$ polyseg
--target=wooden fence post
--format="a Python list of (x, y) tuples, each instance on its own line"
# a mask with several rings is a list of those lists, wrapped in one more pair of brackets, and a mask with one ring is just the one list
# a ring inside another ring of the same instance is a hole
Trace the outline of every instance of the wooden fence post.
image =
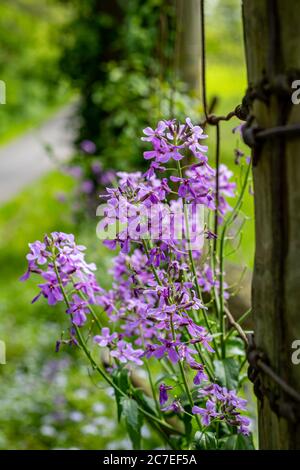
[(195, 93), (200, 97), (201, 71), (201, 23), (200, 0), (176, 0), (176, 11), (177, 31), (176, 44), (177, 44), (175, 53), (179, 56), (176, 59), (176, 65), (178, 77), (187, 84), (189, 91), (197, 92)]
[[(254, 162), (253, 170), (255, 197), (256, 250), (252, 295), (255, 326), (255, 345), (266, 355), (266, 359), (276, 374), (296, 392), (300, 393), (300, 366), (292, 361), (292, 345), (295, 340), (300, 340), (300, 134), (295, 125), (300, 124), (300, 105), (292, 103), (292, 81), (300, 78), (300, 3), (293, 0), (243, 0), (243, 20), (248, 74), (250, 113), (251, 118), (248, 123), (248, 142), (256, 143), (253, 150)], [(258, 403), (259, 421), (259, 441), (261, 449), (300, 449), (300, 403), (265, 373), (258, 374), (261, 381), (259, 387), (263, 395)], [(263, 133), (257, 134), (253, 141), (251, 131), (256, 125), (263, 129), (273, 129), (272, 136), (263, 137)], [(274, 127), (281, 126), (281, 134), (274, 132)], [(295, 131), (290, 131), (293, 124)]]

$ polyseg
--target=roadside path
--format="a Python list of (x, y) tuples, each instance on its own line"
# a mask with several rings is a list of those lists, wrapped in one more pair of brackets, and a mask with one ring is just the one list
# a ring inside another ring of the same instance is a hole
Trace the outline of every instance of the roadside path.
[(74, 113), (74, 102), (63, 108), (51, 118), (40, 126), (6, 145), (0, 148), (0, 205), (9, 200), (32, 182), (47, 172), (55, 167), (55, 163), (49, 156), (46, 147), (51, 147), (51, 154), (59, 161), (64, 161), (71, 155), (73, 150), (72, 143), (74, 135), (74, 128), (71, 127), (70, 118)]

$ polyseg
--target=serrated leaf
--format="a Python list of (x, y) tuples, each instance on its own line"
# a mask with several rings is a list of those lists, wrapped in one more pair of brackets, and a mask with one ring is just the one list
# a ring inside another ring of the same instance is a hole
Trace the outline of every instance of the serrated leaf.
[(134, 450), (140, 450), (141, 446), (141, 429), (143, 422), (143, 418), (138, 408), (138, 405), (135, 400), (130, 398), (124, 397), (121, 400), (122, 410), (128, 434), (131, 440)]
[(226, 358), (222, 360), (214, 360), (215, 371), (215, 375), (218, 382), (229, 390), (237, 390), (239, 381), (239, 374), (240, 366), (238, 360), (234, 358)]

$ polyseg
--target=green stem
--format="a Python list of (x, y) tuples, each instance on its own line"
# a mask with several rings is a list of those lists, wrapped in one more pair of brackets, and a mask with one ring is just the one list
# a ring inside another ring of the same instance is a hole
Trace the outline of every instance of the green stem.
[[(188, 247), (188, 253), (191, 267), (194, 279), (196, 290), (197, 295), (200, 300), (203, 301), (202, 296), (201, 290), (199, 285), (198, 280), (197, 274), (195, 266), (192, 252), (190, 242), (190, 238), (189, 227), (188, 216), (186, 208), (186, 201), (184, 197), (183, 199), (184, 211), (184, 215), (187, 233)], [(212, 333), (207, 316), (205, 310), (202, 310), (203, 315), (208, 332), (209, 331), (210, 335), (212, 335)], [(182, 171), (180, 161), (177, 162), (178, 168), (178, 173), (180, 178), (182, 178)], [(215, 350), (218, 357), (219, 357), (219, 354), (217, 345), (215, 340), (212, 336)]]
[[(103, 325), (101, 323), (93, 308), (92, 308), (90, 304), (88, 304), (88, 307), (92, 316), (100, 331), (101, 331)], [(86, 301), (86, 299), (84, 295), (81, 291), (77, 291), (76, 289), (76, 292), (78, 292), (81, 298)]]
[(225, 357), (226, 353), (226, 347), (224, 339), (225, 331), (224, 301), (224, 250), (226, 237), (226, 233), (228, 228), (233, 221), (237, 213), (240, 209), (243, 202), (243, 199), (248, 182), (248, 179), (251, 167), (251, 165), (249, 162), (244, 180), (240, 194), (236, 203), (233, 209), (228, 218), (225, 222), (223, 228), (220, 241), (220, 265), (219, 282), (220, 286), (219, 290), (220, 306), (220, 313), (222, 338), (223, 346), (222, 353), (222, 357)]
[[(191, 408), (192, 409), (194, 404), (192, 396), (190, 392), (185, 373), (184, 368), (182, 362), (179, 357), (179, 366), (182, 379), (184, 386), (185, 391), (187, 395)], [(174, 328), (172, 316), (171, 315), (171, 320), (170, 322), (173, 341), (176, 341), (176, 336)], [(202, 427), (200, 419), (198, 415), (195, 415), (196, 421), (201, 432), (202, 428)], [(176, 346), (175, 348), (178, 355), (178, 347)]]
[[(161, 286), (162, 286), (162, 283), (153, 264), (151, 263), (150, 262), (150, 267), (153, 274), (155, 278), (157, 283)], [(149, 261), (150, 259), (149, 252), (146, 241), (144, 240), (142, 240), (143, 245), (146, 255), (148, 259)]]

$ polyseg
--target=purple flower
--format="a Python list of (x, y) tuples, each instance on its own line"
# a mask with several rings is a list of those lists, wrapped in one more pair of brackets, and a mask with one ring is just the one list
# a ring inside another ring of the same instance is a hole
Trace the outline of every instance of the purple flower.
[(171, 411), (177, 414), (183, 412), (184, 410), (179, 400), (177, 400), (179, 399), (175, 400), (169, 405), (164, 408), (162, 408), (162, 411)]
[(192, 411), (193, 414), (197, 414), (201, 415), (201, 420), (203, 425), (208, 427), (212, 419), (219, 415), (216, 412), (215, 403), (210, 400), (207, 400), (206, 404), (206, 408), (202, 408), (197, 406), (193, 406)]
[[(248, 433), (249, 419), (242, 415), (247, 403), (233, 391), (209, 381), (204, 364), (197, 362), (203, 346), (206, 350), (204, 357), (215, 352), (210, 344), (212, 339), (211, 334), (202, 324), (201, 310), (211, 309), (211, 299), (220, 288), (219, 273), (211, 269), (211, 253), (198, 243), (198, 236), (214, 240), (215, 236), (206, 226), (196, 227), (199, 217), (198, 206), (204, 206), (210, 211), (216, 211), (216, 170), (210, 167), (203, 139), (207, 138), (200, 126), (195, 126), (188, 117), (183, 123), (173, 120), (160, 121), (155, 129), (147, 127), (144, 132), (147, 148), (144, 155), (150, 166), (144, 175), (140, 172), (131, 173), (123, 172), (113, 173), (113, 187), (108, 187), (101, 197), (106, 201), (103, 218), (99, 224), (103, 230), (114, 229), (113, 236), (103, 242), (111, 248), (119, 250), (110, 270), (113, 280), (108, 291), (100, 287), (94, 273), (96, 265), (87, 262), (84, 253), (85, 247), (77, 244), (73, 235), (54, 231), (42, 241), (37, 241), (30, 245), (27, 271), (22, 278), (26, 279), (34, 272), (42, 279), (37, 297), (45, 297), (51, 305), (66, 301), (66, 313), (70, 316), (72, 332), (69, 340), (62, 339), (56, 344), (77, 344), (78, 327), (87, 326), (82, 338), (89, 338), (94, 324), (90, 314), (94, 305), (96, 315), (98, 306), (112, 328), (104, 327), (93, 338), (94, 343), (107, 349), (111, 364), (107, 374), (130, 363), (142, 367), (144, 357), (158, 363), (167, 361), (177, 374), (183, 366), (194, 397), (198, 394), (192, 410), (194, 414), (200, 414), (203, 425), (208, 426), (212, 420), (219, 420), (235, 432)], [(232, 181), (232, 174), (225, 165), (220, 165), (218, 186), (219, 196), (217, 217), (220, 224), (231, 207), (226, 200), (235, 194), (235, 185)], [(89, 164), (94, 179), (82, 181), (82, 190), (89, 194), (93, 193), (97, 184), (102, 184), (104, 172), (99, 164), (90, 158)], [(177, 398), (168, 405), (168, 397), (171, 386), (161, 383), (159, 387), (159, 401), (164, 410), (179, 413), (185, 411)], [(205, 306), (195, 290), (195, 281), (199, 281), (200, 291), (207, 294), (208, 301)], [(183, 161), (182, 172), (163, 164), (172, 160)], [(95, 143), (84, 141), (82, 148), (85, 153), (92, 153), (96, 151)], [(187, 219), (190, 230), (190, 236), (188, 241), (185, 207), (188, 207)], [(213, 334), (217, 333), (217, 325), (211, 321)], [(224, 282), (224, 299), (229, 296)], [(189, 165), (191, 158), (198, 163)], [(176, 171), (169, 178), (169, 171)], [(216, 345), (220, 344), (217, 334)], [(192, 267), (191, 255), (195, 263)], [(207, 218), (213, 221), (213, 215)]]
[(77, 179), (81, 178), (82, 174), (82, 168), (79, 166), (72, 166), (67, 169), (69, 170), (67, 170), (70, 175)]
[(71, 302), (70, 303), (70, 307), (65, 311), (69, 314), (72, 315), (72, 322), (76, 325), (80, 327), (83, 326), (87, 319), (86, 314), (89, 313), (88, 304), (88, 303), (75, 294), (75, 296), (74, 294)]
[(99, 346), (104, 347), (108, 346), (109, 345), (117, 338), (118, 338), (118, 334), (114, 332), (115, 333), (110, 334), (110, 329), (106, 327), (103, 327), (101, 331), (101, 333), (103, 334), (94, 336), (94, 342), (98, 344)]
[(46, 263), (48, 258), (50, 254), (46, 249), (45, 243), (39, 242), (41, 241), (37, 241), (29, 244), (30, 250), (30, 252), (26, 257), (29, 262), (31, 261), (34, 262), (39, 265), (42, 265)]
[(194, 384), (196, 385), (200, 385), (203, 380), (208, 380), (208, 377), (204, 370), (204, 365), (196, 362), (197, 361), (191, 360), (189, 361), (189, 365), (192, 369), (197, 370), (197, 373), (193, 380)]
[(165, 355), (167, 355), (171, 362), (176, 363), (178, 362), (179, 358), (178, 354), (176, 350), (176, 345), (177, 347), (179, 343), (180, 342), (176, 341), (167, 340), (163, 338), (159, 338), (159, 340), (162, 344), (162, 346), (157, 346), (154, 352), (154, 356), (158, 359), (160, 359)]
[(173, 388), (172, 386), (168, 386), (163, 383), (159, 385), (159, 401), (161, 406), (165, 404), (168, 400), (168, 390), (172, 390)]
[(94, 184), (92, 180), (86, 180), (82, 182), (81, 187), (81, 191), (84, 193), (88, 194), (92, 193), (92, 192), (94, 188)]
[(96, 150), (96, 146), (95, 143), (90, 140), (83, 140), (80, 145), (80, 147), (83, 151), (84, 152), (88, 154), (94, 154)]
[[(209, 384), (199, 390), (199, 398), (207, 397), (206, 409), (203, 409), (196, 406), (195, 405), (193, 413), (200, 413), (206, 421), (209, 421), (210, 417), (217, 417), (228, 423), (231, 426), (235, 426), (238, 431), (246, 435), (249, 433), (247, 426), (249, 427), (250, 421), (247, 417), (241, 416), (240, 411), (245, 410), (246, 400), (240, 399), (233, 390), (229, 391), (226, 387), (222, 387), (217, 384)], [(214, 416), (207, 411), (206, 410), (218, 410)]]
[(54, 305), (58, 302), (62, 301), (63, 300), (63, 296), (60, 288), (59, 285), (56, 274), (50, 271), (42, 273), (42, 277), (48, 282), (41, 284), (37, 285), (40, 287), (41, 291), (39, 295), (33, 299), (32, 303), (33, 303), (38, 299), (40, 295), (42, 295), (46, 298), (47, 298), (49, 306), (50, 305)]
[(117, 359), (122, 363), (133, 362), (138, 365), (143, 365), (143, 361), (139, 358), (144, 354), (144, 350), (138, 349), (134, 350), (131, 344), (124, 341), (125, 340), (120, 340), (117, 344), (117, 348), (114, 350), (110, 351), (111, 356)]
[(146, 127), (143, 131), (143, 132), (146, 136), (147, 137), (142, 137), (142, 140), (147, 141), (152, 141), (155, 137), (160, 136), (163, 134), (166, 128), (166, 124), (164, 121), (160, 121), (158, 124), (157, 128), (154, 130), (150, 127)]

